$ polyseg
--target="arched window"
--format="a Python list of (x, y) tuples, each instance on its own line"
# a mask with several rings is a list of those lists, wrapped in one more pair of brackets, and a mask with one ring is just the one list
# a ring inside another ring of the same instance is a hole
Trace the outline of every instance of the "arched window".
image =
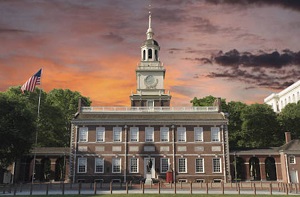
[(265, 160), (265, 168), (266, 176), (266, 180), (270, 181), (271, 180), (277, 180), (276, 170), (275, 159), (272, 157), (267, 157)]
[(148, 59), (152, 59), (152, 49), (148, 49)]
[(250, 180), (261, 180), (260, 169), (259, 163), (259, 159), (256, 157), (251, 157), (249, 161), (249, 168)]
[(144, 49), (143, 51), (143, 55), (142, 59), (145, 60), (146, 55), (146, 51)]
[(157, 62), (158, 58), (158, 52), (159, 51), (155, 50), (155, 59)]

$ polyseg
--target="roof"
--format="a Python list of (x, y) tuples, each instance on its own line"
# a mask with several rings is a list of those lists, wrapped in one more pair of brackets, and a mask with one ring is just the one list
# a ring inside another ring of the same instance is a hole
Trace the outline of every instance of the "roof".
[(278, 150), (281, 152), (292, 154), (300, 154), (300, 139), (295, 139), (293, 140), (292, 140), (288, 143), (284, 144), (284, 145), (279, 147)]
[(83, 122), (88, 123), (94, 123), (123, 122), (128, 124), (133, 123), (133, 124), (142, 123), (149, 123), (153, 124), (162, 122), (165, 123), (175, 124), (176, 123), (188, 123), (195, 122), (199, 123), (200, 122), (204, 123), (213, 122), (216, 124), (222, 124), (227, 123), (227, 119), (223, 113), (215, 112), (134, 112), (136, 113), (129, 112), (96, 112), (98, 113), (92, 112), (88, 112), (82, 113), (81, 111), (72, 121), (73, 124), (79, 124)]
[(144, 41), (142, 45), (142, 46), (147, 45), (155, 45), (159, 47), (159, 45), (157, 41), (153, 39), (148, 39)]

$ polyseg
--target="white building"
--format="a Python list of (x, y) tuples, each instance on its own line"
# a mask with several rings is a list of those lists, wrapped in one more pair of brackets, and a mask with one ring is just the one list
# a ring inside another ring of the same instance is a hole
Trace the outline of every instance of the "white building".
[(281, 112), (282, 110), (287, 104), (292, 103), (298, 103), (296, 102), (300, 101), (300, 80), (295, 83), (278, 93), (273, 93), (264, 99), (264, 103), (271, 105), (274, 111), (277, 112)]

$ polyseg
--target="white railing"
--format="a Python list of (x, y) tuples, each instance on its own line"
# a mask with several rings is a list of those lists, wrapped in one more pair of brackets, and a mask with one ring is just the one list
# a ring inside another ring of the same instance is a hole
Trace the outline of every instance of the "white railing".
[(218, 111), (218, 107), (217, 106), (193, 107), (112, 107), (104, 106), (102, 107), (83, 107), (81, 108), (81, 112), (134, 112), (132, 113), (137, 112), (216, 112)]

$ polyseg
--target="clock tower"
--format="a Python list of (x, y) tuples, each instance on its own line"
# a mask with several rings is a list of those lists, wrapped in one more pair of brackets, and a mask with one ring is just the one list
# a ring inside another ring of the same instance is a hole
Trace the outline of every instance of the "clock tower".
[(163, 65), (160, 61), (159, 56), (160, 47), (157, 41), (153, 39), (154, 33), (151, 26), (151, 12), (149, 12), (149, 26), (147, 32), (146, 31), (147, 39), (143, 43), (141, 47), (141, 60), (136, 70), (137, 89), (135, 94), (131, 94), (130, 98), (132, 107), (169, 107), (170, 103), (171, 97), (169, 93), (165, 93), (164, 85), (165, 73), (166, 71)]

